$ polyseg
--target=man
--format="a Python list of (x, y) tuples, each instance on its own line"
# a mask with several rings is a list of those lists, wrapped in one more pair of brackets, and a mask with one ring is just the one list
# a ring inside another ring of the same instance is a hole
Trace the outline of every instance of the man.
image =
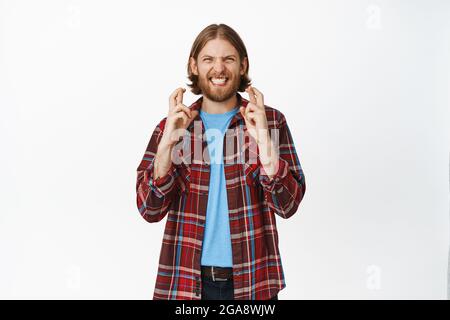
[[(238, 34), (228, 26), (213, 24), (204, 29), (197, 37), (192, 47), (188, 63), (191, 92), (203, 95), (189, 107), (183, 104), (183, 87), (176, 90), (170, 95), (168, 116), (159, 122), (154, 130), (144, 156), (137, 170), (137, 205), (143, 218), (149, 222), (157, 222), (167, 217), (153, 299), (219, 299), (262, 300), (277, 299), (279, 291), (286, 286), (279, 250), (275, 215), (287, 219), (295, 213), (305, 193), (305, 179), (285, 117), (281, 112), (264, 104), (262, 93), (250, 85), (248, 56), (245, 46)], [(243, 98), (238, 92), (248, 92), (249, 100)]]

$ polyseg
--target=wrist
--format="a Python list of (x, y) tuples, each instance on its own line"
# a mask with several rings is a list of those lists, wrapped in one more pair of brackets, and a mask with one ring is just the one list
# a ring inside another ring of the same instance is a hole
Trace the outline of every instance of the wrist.
[(256, 141), (259, 147), (261, 147), (268, 148), (266, 147), (270, 144), (271, 140), (269, 133), (270, 132), (266, 129), (264, 130), (260, 130), (264, 132), (262, 134), (258, 134), (258, 139), (257, 137)]
[(158, 151), (170, 151), (173, 147), (175, 144), (175, 142), (170, 141), (170, 140), (167, 136), (163, 135), (163, 136), (161, 139), (159, 144), (158, 145)]

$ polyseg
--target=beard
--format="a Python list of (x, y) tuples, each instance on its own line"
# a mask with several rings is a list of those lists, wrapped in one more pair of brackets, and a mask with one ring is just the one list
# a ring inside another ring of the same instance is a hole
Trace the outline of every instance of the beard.
[(241, 78), (233, 76), (226, 75), (228, 79), (225, 86), (223, 87), (218, 86), (214, 86), (210, 80), (210, 76), (203, 76), (199, 77), (198, 82), (198, 86), (202, 92), (202, 94), (212, 101), (217, 102), (222, 102), (227, 100), (234, 96), (237, 92), (241, 82)]

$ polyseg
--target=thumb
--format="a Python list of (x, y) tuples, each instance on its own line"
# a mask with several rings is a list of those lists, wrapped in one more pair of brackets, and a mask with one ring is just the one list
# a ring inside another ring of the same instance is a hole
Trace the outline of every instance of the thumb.
[(245, 118), (245, 108), (244, 107), (240, 107), (239, 110), (242, 116)]
[(189, 125), (199, 113), (199, 111), (197, 110), (191, 110), (191, 116), (188, 121), (186, 127), (189, 126)]
[(198, 110), (195, 110), (191, 111), (191, 117), (192, 119), (196, 117), (199, 113), (199, 111)]

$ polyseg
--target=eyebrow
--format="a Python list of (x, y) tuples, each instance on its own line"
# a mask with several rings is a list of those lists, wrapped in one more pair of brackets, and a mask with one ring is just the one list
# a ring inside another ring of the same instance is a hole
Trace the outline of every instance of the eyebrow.
[[(228, 55), (223, 58), (227, 58), (231, 57), (236, 58), (236, 56), (234, 55)], [(212, 59), (212, 56), (208, 55), (204, 55), (200, 58), (211, 57)]]

